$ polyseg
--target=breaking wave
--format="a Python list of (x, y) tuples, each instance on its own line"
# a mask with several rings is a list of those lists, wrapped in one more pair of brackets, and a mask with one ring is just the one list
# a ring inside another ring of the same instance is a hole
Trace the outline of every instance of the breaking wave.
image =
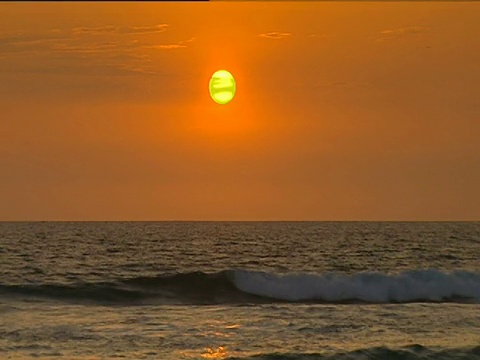
[(65, 301), (117, 304), (240, 304), (285, 302), (304, 303), (397, 303), (420, 302), (467, 302), (480, 303), (480, 273), (469, 271), (444, 272), (436, 270), (413, 270), (395, 274), (369, 273), (358, 273), (350, 275), (332, 273), (318, 274), (299, 273), (281, 274), (242, 270), (228, 270), (215, 273), (192, 272), (152, 277), (139, 277), (113, 282), (66, 284), (26, 284), (16, 285), (0, 284), (0, 297), (43, 298)]

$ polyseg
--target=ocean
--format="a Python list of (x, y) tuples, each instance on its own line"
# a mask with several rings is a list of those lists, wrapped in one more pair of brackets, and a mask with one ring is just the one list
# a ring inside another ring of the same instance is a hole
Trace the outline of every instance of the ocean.
[(257, 359), (290, 359), (363, 359), (480, 359), (480, 222), (20, 222), (2, 222), (0, 226), (0, 359)]

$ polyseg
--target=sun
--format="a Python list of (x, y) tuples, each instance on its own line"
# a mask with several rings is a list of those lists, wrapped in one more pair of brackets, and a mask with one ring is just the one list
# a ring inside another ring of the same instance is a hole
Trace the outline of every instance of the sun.
[(217, 70), (212, 76), (209, 83), (209, 90), (211, 98), (217, 103), (223, 105), (229, 103), (234, 97), (236, 90), (236, 85), (235, 80), (231, 73), (225, 70)]

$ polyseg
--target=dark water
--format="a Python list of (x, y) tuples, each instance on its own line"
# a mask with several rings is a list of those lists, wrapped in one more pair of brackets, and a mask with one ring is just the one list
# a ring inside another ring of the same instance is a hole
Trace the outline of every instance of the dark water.
[(85, 359), (202, 359), (206, 358), (271, 359), (480, 359), (480, 223), (466, 223), (260, 222), (163, 222), (47, 223), (0, 223), (0, 358), (12, 359), (49, 358)]

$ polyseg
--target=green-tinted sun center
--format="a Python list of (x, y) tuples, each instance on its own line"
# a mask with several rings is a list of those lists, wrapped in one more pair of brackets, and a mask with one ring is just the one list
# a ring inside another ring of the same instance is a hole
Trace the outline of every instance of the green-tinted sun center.
[(219, 70), (213, 74), (210, 80), (209, 84), (209, 88), (210, 94), (212, 98), (216, 103), (221, 104), (226, 104), (232, 100), (235, 94), (236, 88), (236, 84), (234, 79), (232, 75), (228, 71), (224, 70)]

